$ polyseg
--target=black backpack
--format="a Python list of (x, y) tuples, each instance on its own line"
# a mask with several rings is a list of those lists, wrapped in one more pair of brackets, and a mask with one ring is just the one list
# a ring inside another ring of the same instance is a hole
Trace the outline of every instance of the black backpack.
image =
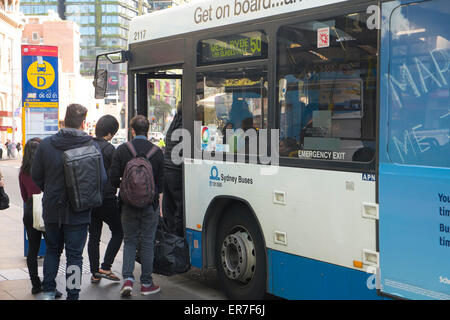
[(8, 208), (9, 208), (9, 198), (5, 191), (3, 187), (0, 187), (0, 210), (4, 210)]
[(103, 196), (102, 192), (101, 169), (100, 161), (102, 161), (100, 153), (91, 140), (84, 146), (68, 150), (63, 153), (63, 162), (67, 196), (73, 212), (82, 212), (102, 205)]
[[(159, 218), (159, 223), (155, 235), (154, 256), (153, 271), (154, 273), (166, 276), (170, 276), (187, 272), (191, 268), (189, 246), (185, 238), (168, 232), (163, 218)], [(141, 264), (141, 246), (139, 242), (137, 250), (135, 261)]]

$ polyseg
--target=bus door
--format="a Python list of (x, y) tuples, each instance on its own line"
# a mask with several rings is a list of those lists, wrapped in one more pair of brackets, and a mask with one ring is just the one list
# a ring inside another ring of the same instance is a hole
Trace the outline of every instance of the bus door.
[(380, 86), (380, 121), (379, 214), (380, 288), (382, 293), (408, 299), (450, 299), (450, 92), (450, 8), (448, 0), (408, 1), (387, 2), (383, 4)]
[(170, 125), (177, 111), (178, 104), (181, 103), (182, 81), (182, 69), (171, 69), (169, 70), (163, 70), (139, 75), (138, 80), (140, 82), (137, 86), (138, 90), (138, 100), (139, 109), (137, 113), (147, 115), (150, 122), (149, 135), (149, 140), (164, 149), (165, 145), (165, 136)]

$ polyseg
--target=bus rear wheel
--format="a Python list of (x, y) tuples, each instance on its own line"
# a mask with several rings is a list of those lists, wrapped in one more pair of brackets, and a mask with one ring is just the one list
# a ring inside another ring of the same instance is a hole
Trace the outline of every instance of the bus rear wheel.
[(229, 298), (234, 299), (260, 299), (264, 298), (266, 287), (266, 257), (264, 241), (258, 226), (252, 217), (240, 205), (233, 205), (220, 220), (216, 242), (216, 263), (218, 278), (221, 286)]

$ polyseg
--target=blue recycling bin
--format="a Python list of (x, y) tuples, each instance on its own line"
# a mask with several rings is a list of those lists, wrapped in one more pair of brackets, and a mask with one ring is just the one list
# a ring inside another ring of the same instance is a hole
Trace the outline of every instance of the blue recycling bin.
[[(24, 227), (24, 256), (26, 257), (28, 253), (29, 243), (26, 232), (26, 230)], [(45, 256), (46, 248), (45, 240), (44, 239), (42, 235), (40, 249), (38, 255), (39, 256)]]

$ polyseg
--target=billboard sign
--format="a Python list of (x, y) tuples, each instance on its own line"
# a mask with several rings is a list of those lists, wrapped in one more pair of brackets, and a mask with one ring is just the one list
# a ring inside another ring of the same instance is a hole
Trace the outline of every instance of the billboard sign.
[(22, 99), (24, 107), (58, 107), (59, 96), (58, 95), (58, 47), (52, 46), (44, 46), (22, 45)]
[(44, 138), (57, 132), (59, 128), (58, 123), (59, 98), (58, 75), (58, 47), (52, 46), (26, 45), (22, 45), (22, 100), (24, 112), (22, 112), (23, 144), (31, 138), (36, 137)]

